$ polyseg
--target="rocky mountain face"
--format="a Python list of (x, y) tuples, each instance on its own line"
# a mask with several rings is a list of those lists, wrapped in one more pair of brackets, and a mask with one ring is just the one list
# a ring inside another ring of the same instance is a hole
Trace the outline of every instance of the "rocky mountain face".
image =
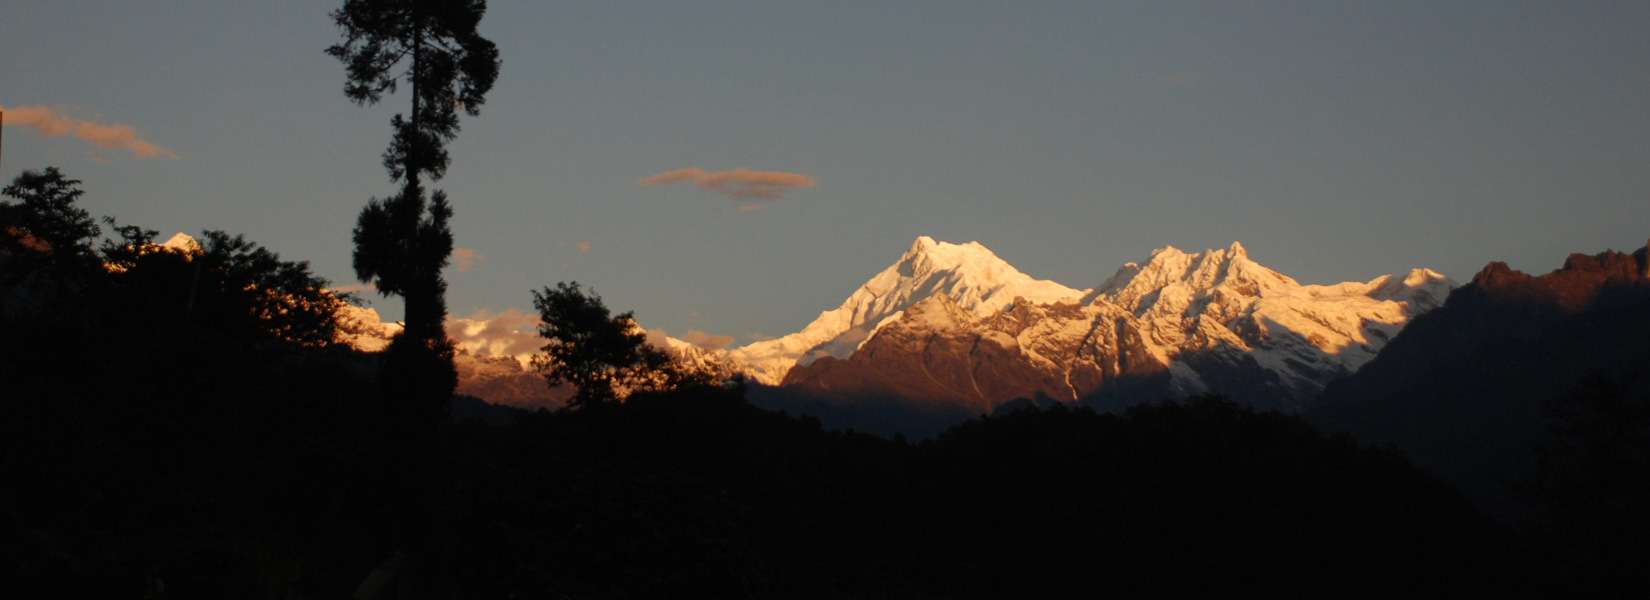
[[(782, 386), (826, 397), (894, 397), (924, 405), (961, 405), (978, 414), (1020, 397), (1094, 404), (1107, 407), (1213, 390), (1267, 409), (1301, 410), (1331, 381), (1351, 373), (1371, 359), (1411, 318), (1440, 304), (1452, 285), (1446, 277), (1426, 269), (1336, 285), (1303, 285), (1250, 259), (1241, 244), (1192, 254), (1168, 246), (1154, 252), (1144, 264), (1129, 263), (1092, 290), (1032, 297), (1009, 297), (1015, 289), (1005, 285), (989, 304), (936, 286), (883, 283), (884, 288), (928, 291), (904, 296), (904, 308), (888, 313), (844, 354), (843, 342), (808, 350), (784, 376)], [(932, 247), (944, 251), (960, 246), (921, 240), (879, 279), (904, 272), (899, 265), (924, 262), (920, 255)], [(960, 262), (947, 273), (919, 273), (930, 281), (980, 280), (966, 271), (976, 263)]]
[[(1375, 359), (1353, 376), (1331, 384), (1307, 416), (1326, 429), (1349, 432), (1368, 442), (1392, 444), (1405, 451), (1419, 464), (1460, 485), (1478, 499), (1506, 498), (1512, 485), (1529, 479), (1537, 462), (1536, 448), (1547, 436), (1552, 403), (1574, 393), (1588, 378), (1601, 378), (1639, 389), (1650, 386), (1650, 247), (1628, 254), (1610, 251), (1594, 255), (1572, 254), (1558, 270), (1537, 277), (1516, 271), (1501, 263), (1489, 263), (1471, 282), (1452, 293), (1442, 307), (1416, 319)], [(1515, 508), (1503, 505), (1487, 507), (1502, 513)]]

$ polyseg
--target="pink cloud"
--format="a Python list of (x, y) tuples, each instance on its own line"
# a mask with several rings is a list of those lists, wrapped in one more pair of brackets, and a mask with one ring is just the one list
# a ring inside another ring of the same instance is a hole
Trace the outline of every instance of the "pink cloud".
[(638, 183), (648, 186), (668, 185), (679, 183), (690, 183), (704, 190), (720, 194), (736, 202), (740, 211), (754, 210), (782, 198), (788, 191), (816, 187), (818, 181), (809, 175), (780, 171), (759, 171), (743, 168), (724, 171), (709, 171), (696, 167), (687, 167), (663, 172), (640, 179)]
[(47, 137), (58, 137), (69, 135), (105, 150), (123, 150), (138, 158), (160, 158), (177, 159), (178, 155), (171, 150), (161, 147), (139, 137), (132, 126), (121, 124), (108, 124), (76, 119), (61, 114), (45, 106), (31, 105), (12, 107), (0, 107), (5, 113), (5, 124), (31, 127)]
[(463, 247), (455, 247), (452, 254), (454, 267), (460, 272), (467, 272), (471, 270), (478, 264), (486, 258), (474, 249)]
[(588, 254), (591, 249), (591, 242), (587, 241), (579, 241), (575, 243), (576, 250), (581, 254)]

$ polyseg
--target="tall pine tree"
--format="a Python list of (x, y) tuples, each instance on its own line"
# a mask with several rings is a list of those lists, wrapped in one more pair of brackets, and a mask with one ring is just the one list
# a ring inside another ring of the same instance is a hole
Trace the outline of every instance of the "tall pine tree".
[(459, 131), (458, 110), (476, 117), (498, 74), (500, 62), (496, 46), (476, 32), (486, 8), (486, 0), (348, 0), (331, 15), (343, 32), (344, 40), (326, 51), (347, 66), (345, 96), (360, 105), (373, 105), (404, 83), (411, 93), (411, 111), (392, 117), (393, 138), (382, 160), (392, 179), (402, 184), (399, 193), (381, 200), (372, 198), (360, 214), (354, 232), (354, 267), (361, 282), (375, 284), (381, 294), (403, 297), (406, 329), (391, 347), (387, 372), (387, 384), (444, 402), (454, 383), (450, 344), (444, 333), (446, 282), (441, 274), (452, 252), (453, 238), (448, 224), (453, 211), (445, 193), (436, 189), (426, 200), (425, 179), (436, 181), (444, 175), (450, 161), (445, 147)]

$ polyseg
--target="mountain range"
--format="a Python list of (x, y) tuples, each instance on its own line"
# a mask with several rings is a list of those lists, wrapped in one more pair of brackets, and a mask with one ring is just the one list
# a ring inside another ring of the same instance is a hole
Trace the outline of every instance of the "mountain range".
[[(1454, 283), (1436, 271), (1420, 268), (1357, 282), (1308, 286), (1252, 260), (1241, 243), (1195, 253), (1163, 246), (1142, 261), (1126, 263), (1105, 280), (1080, 288), (1031, 277), (978, 242), (950, 243), (922, 235), (899, 258), (795, 333), (730, 349), (707, 349), (654, 332), (649, 339), (683, 359), (741, 375), (760, 387), (782, 389), (817, 402), (858, 402), (873, 398), (965, 414), (990, 412), (1017, 398), (1043, 402), (1082, 402), (1108, 407), (1212, 391), (1261, 407), (1297, 411), (1306, 407), (1329, 382), (1348, 375), (1372, 359), (1411, 319), (1443, 303)], [(536, 347), (530, 325), (457, 318), (449, 327), (459, 347), (460, 392), (512, 406), (555, 406), (567, 390), (549, 390), (526, 367), (524, 348)], [(380, 348), (397, 329), (368, 308), (352, 308), (344, 320), (358, 348)], [(480, 331), (494, 332), (495, 338), (469, 336)]]
[(1111, 277), (1091, 288), (1078, 289), (1025, 275), (978, 242), (952, 244), (921, 236), (898, 260), (796, 334), (727, 351), (724, 357), (759, 382), (825, 397), (884, 397), (986, 413), (1016, 398), (1115, 405), (1213, 391), (1268, 408), (1300, 410), (1328, 384), (1367, 363), (1410, 319), (1441, 304), (1454, 284), (1438, 272), (1419, 268), (1366, 281), (1306, 286), (1251, 259), (1241, 244), (1199, 252), (1160, 247), (1143, 262), (1123, 264)]

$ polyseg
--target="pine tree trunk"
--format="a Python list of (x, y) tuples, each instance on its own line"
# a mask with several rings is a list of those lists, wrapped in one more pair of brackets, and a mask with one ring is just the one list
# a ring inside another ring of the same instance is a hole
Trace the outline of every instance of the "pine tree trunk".
[(445, 311), (438, 287), (434, 280), (437, 275), (426, 269), (418, 269), (415, 282), (406, 290), (405, 303), (406, 335), (421, 341), (434, 341), (444, 339), (444, 323)]

